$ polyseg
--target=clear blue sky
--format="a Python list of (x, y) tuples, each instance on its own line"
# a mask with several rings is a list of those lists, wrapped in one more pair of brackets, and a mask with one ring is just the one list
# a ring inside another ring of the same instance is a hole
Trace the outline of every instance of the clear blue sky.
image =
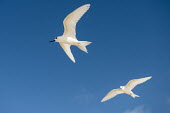
[[(0, 113), (133, 113), (147, 113), (170, 113), (170, 12), (170, 0), (0, 0), (0, 89)], [(48, 43), (57, 36), (61, 36), (63, 32), (63, 26), (62, 22), (65, 17), (75, 9), (87, 3), (91, 3), (91, 7), (78, 23), (77, 28), (77, 39), (94, 42), (86, 48), (88, 48), (89, 53), (87, 54), (76, 47), (71, 47), (76, 60), (75, 64), (67, 57), (58, 43)], [(117, 88), (121, 85), (125, 85), (130, 79), (145, 77), (152, 76), (153, 78), (147, 82), (138, 86), (133, 91), (141, 97), (134, 99), (127, 95), (120, 95), (104, 103), (100, 103), (101, 99), (112, 89)]]

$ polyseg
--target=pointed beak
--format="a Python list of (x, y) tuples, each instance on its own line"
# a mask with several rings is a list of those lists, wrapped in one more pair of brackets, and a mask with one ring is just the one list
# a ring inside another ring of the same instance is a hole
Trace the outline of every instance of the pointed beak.
[(53, 41), (49, 41), (51, 42), (55, 42), (55, 40), (51, 40)]

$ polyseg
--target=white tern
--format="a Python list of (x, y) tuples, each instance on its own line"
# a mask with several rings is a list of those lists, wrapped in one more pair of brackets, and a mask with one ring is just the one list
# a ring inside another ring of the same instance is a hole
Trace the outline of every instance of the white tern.
[(147, 77), (143, 78), (130, 80), (125, 86), (120, 86), (120, 88), (118, 89), (114, 89), (109, 92), (102, 100), (101, 102), (107, 101), (108, 100), (116, 96), (116, 95), (124, 93), (129, 95), (133, 97), (133, 98), (138, 97), (139, 97), (139, 96), (133, 93), (132, 90), (133, 88), (139, 84), (140, 84), (152, 78), (150, 77)]
[(76, 25), (79, 20), (90, 7), (90, 4), (85, 4), (87, 5), (84, 5), (78, 8), (71, 13), (65, 18), (63, 22), (64, 26), (64, 32), (62, 36), (59, 36), (57, 37), (52, 41), (49, 42), (59, 42), (60, 45), (71, 60), (75, 63), (75, 60), (70, 48), (71, 45), (77, 46), (78, 48), (87, 53), (88, 53), (87, 48), (86, 50), (86, 46), (90, 44), (92, 42), (84, 41), (78, 41), (76, 37)]

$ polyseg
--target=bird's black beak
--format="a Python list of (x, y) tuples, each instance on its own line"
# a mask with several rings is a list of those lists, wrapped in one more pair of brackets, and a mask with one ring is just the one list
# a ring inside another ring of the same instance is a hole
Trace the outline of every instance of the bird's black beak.
[(53, 41), (49, 41), (51, 42), (55, 42), (55, 40), (51, 40)]

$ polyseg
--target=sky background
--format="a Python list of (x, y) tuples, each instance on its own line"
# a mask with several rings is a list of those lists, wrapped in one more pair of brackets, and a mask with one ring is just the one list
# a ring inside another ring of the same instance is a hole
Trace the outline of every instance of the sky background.
[[(170, 0), (0, 0), (0, 88), (0, 113), (169, 113), (170, 111), (170, 12)], [(58, 43), (49, 43), (57, 36), (61, 36), (63, 32), (63, 26), (62, 21), (67, 15), (77, 8), (87, 3), (91, 3), (91, 7), (88, 11), (77, 24), (77, 39), (94, 42), (91, 45), (87, 46), (89, 53), (87, 54), (74, 46), (70, 47), (76, 60), (75, 64), (68, 58)], [(138, 86), (132, 91), (141, 97), (134, 99), (130, 96), (123, 94), (103, 103), (99, 101), (111, 90), (125, 84), (132, 79), (146, 77), (151, 75), (153, 78), (145, 83)]]

